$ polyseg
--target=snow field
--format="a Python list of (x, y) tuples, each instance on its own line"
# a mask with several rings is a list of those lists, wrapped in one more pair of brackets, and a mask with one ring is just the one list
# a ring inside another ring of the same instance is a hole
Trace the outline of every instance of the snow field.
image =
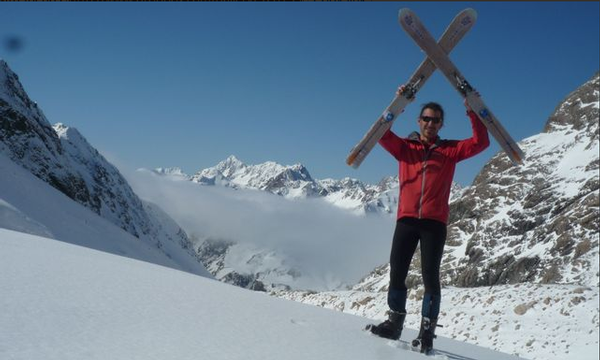
[[(599, 291), (598, 287), (584, 287), (576, 285), (543, 285), (519, 284), (477, 288), (458, 288), (450, 287), (442, 289), (442, 303), (439, 323), (444, 326), (436, 331), (438, 335), (521, 356), (526, 358), (543, 360), (564, 359), (566, 354), (577, 359), (598, 359)], [(386, 292), (343, 291), (320, 293), (300, 292), (279, 292), (274, 294), (280, 297), (374, 319), (380, 321), (386, 318), (387, 305)], [(405, 326), (411, 329), (418, 329), (420, 325), (420, 316), (422, 289), (409, 291), (409, 300), (407, 306), (408, 314)], [(402, 334), (403, 340), (411, 340), (410, 336)], [(558, 339), (553, 342), (547, 339)]]
[[(154, 359), (195, 360), (199, 359), (292, 360), (319, 359), (421, 359), (422, 355), (405, 349), (402, 344), (374, 337), (361, 330), (368, 323), (367, 319), (305, 305), (238, 288), (185, 272), (32, 235), (0, 229), (0, 309), (0, 358), (8, 360), (41, 359), (110, 359), (117, 360)], [(438, 358), (503, 360), (517, 358), (475, 346), (440, 338), (436, 344), (447, 353)], [(414, 330), (406, 335), (415, 335)]]

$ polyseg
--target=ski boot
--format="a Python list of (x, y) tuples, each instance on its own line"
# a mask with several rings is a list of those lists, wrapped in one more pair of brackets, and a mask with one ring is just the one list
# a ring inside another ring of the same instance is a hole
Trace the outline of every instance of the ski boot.
[(433, 352), (433, 339), (436, 338), (435, 331), (437, 324), (437, 319), (430, 319), (426, 317), (423, 317), (421, 323), (419, 334), (416, 339), (412, 341), (412, 345), (415, 349), (420, 347), (420, 352), (429, 355)]
[(403, 325), (406, 317), (406, 313), (398, 312), (389, 309), (388, 314), (388, 319), (378, 325), (371, 324), (367, 325), (365, 329), (378, 336), (389, 339), (394, 340), (398, 340), (400, 337), (403, 329)]

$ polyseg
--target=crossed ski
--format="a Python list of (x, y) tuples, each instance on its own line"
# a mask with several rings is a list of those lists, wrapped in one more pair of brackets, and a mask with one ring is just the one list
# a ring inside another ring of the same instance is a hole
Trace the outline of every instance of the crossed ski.
[(427, 57), (421, 64), (405, 85), (405, 91), (394, 98), (392, 102), (367, 132), (361, 140), (351, 151), (346, 160), (347, 164), (355, 168), (359, 166), (378, 141), (392, 125), (394, 120), (413, 99), (415, 95), (435, 70), (438, 67), (466, 100), (469, 105), (478, 115), (484, 124), (505, 151), (514, 164), (521, 163), (524, 153), (483, 102), (478, 94), (449, 59), (448, 54), (472, 27), (476, 19), (476, 12), (472, 9), (464, 10), (456, 16), (437, 43), (413, 12), (408, 9), (402, 9), (399, 14), (399, 21), (404, 29), (422, 49), (426, 53)]
[(399, 22), (404, 29), (424, 52), (428, 57), (445, 76), (460, 94), (464, 97), (471, 108), (479, 117), (488, 130), (507, 154), (511, 161), (515, 164), (521, 163), (524, 155), (522, 151), (517, 144), (507, 132), (499, 121), (488, 108), (478, 94), (452, 62), (442, 48), (438, 45), (417, 16), (409, 9), (402, 9), (399, 14)]
[[(358, 168), (362, 162), (379, 140), (392, 125), (394, 121), (397, 117), (409, 103), (413, 101), (416, 94), (435, 71), (436, 67), (432, 61), (426, 57), (411, 77), (405, 84), (405, 91), (395, 98), (352, 150), (346, 159), (346, 163), (354, 168)], [(456, 16), (445, 31), (438, 43), (445, 53), (449, 53), (458, 43), (471, 28), (474, 24), (477, 16), (476, 12), (472, 9), (465, 9)]]

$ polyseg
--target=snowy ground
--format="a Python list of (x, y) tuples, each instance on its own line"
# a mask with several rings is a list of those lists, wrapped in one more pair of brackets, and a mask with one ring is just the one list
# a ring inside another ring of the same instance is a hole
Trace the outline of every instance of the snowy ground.
[[(599, 289), (572, 285), (544, 285), (520, 284), (479, 288), (446, 288), (442, 290), (443, 301), (440, 316), (440, 322), (444, 327), (437, 330), (439, 335), (532, 359), (546, 360), (575, 359), (599, 359), (599, 329)], [(387, 310), (386, 293), (377, 293), (357, 291), (335, 291), (322, 293), (296, 292), (280, 292), (276, 296), (318, 306), (375, 319), (384, 319)], [(408, 327), (417, 328), (420, 322), (420, 298), (419, 291), (411, 291), (409, 298), (408, 314), (406, 323)]]
[[(242, 359), (246, 360), (367, 359), (423, 359), (422, 355), (408, 350), (404, 343), (380, 339), (361, 331), (368, 319), (276, 298), (224, 284), (210, 279), (173, 269), (54, 240), (0, 228), (0, 360), (46, 359), (109, 359), (113, 360), (156, 359)], [(441, 337), (435, 342), (440, 351), (434, 358), (468, 360), (480, 359), (493, 360), (516, 359), (516, 357)], [(407, 329), (403, 337), (412, 338), (416, 332)]]

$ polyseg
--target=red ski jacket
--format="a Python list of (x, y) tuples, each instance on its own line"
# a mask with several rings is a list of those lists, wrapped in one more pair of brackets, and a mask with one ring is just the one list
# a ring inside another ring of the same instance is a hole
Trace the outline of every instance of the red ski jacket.
[(447, 223), (449, 216), (449, 206), (448, 202), (456, 164), (481, 152), (489, 146), (489, 140), (487, 130), (473, 111), (466, 112), (471, 121), (473, 133), (471, 138), (459, 141), (455, 140), (442, 140), (438, 137), (436, 143), (427, 148), (420, 140), (419, 134), (414, 132), (407, 138), (400, 138), (389, 129), (379, 141), (380, 145), (396, 158), (399, 162), (400, 198), (398, 206), (397, 219), (407, 217), (431, 219)]

